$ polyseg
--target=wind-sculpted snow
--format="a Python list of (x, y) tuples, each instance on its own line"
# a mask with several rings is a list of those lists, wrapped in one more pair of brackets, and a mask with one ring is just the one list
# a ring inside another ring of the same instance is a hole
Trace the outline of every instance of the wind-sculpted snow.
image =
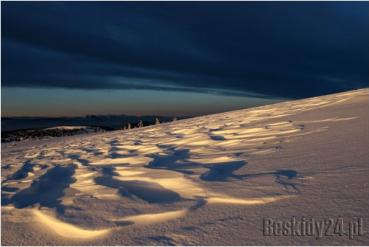
[[(205, 116), (142, 128), (66, 139), (54, 142), (49, 142), (20, 149), (10, 149), (3, 154), (2, 167), (2, 194), (3, 218), (9, 221), (15, 220), (7, 212), (13, 210), (27, 214), (40, 225), (48, 228), (61, 237), (73, 239), (84, 239), (103, 238), (113, 231), (120, 231), (133, 226), (153, 225), (189, 217), (197, 210), (212, 205), (241, 205), (245, 207), (274, 203), (300, 196), (308, 181), (299, 170), (287, 169), (259, 169), (249, 160), (279, 152), (285, 144), (307, 135), (315, 135), (327, 130), (325, 123), (344, 121), (354, 121), (357, 116), (315, 119), (304, 121), (295, 121), (288, 119), (297, 114), (343, 103), (359, 95), (367, 95), (367, 89), (358, 91), (283, 103), (267, 106)], [(260, 181), (258, 186), (250, 186), (245, 182), (249, 180)], [(253, 167), (253, 171), (248, 171), (249, 167)], [(309, 123), (309, 129), (304, 128)]]

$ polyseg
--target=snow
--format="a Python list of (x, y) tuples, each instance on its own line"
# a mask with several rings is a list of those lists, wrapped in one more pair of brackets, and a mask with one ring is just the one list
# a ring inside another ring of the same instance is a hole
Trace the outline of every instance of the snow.
[(367, 235), (351, 240), (344, 238), (317, 240), (313, 237), (267, 237), (262, 235), (262, 217), (316, 216), (323, 217), (339, 215), (364, 217), (368, 221), (369, 192), (368, 169), (369, 152), (368, 107), (369, 89), (348, 92), (211, 115), (129, 130), (60, 138), (52, 141), (48, 140), (2, 145), (2, 243), (7, 244), (47, 245), (51, 244), (66, 245), (165, 245), (169, 244), (186, 245), (217, 245), (222, 244), (237, 245), (260, 244), (369, 244)]
[(48, 128), (44, 129), (46, 130), (51, 130), (55, 129), (62, 130), (73, 130), (86, 129), (90, 127), (87, 126), (57, 126)]

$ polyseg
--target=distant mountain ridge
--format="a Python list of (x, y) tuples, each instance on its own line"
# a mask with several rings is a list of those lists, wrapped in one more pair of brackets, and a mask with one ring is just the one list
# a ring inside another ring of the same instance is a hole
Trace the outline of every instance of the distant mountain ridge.
[[(141, 121), (142, 121), (144, 126), (149, 125), (155, 123), (156, 117), (161, 122), (167, 122), (173, 120), (174, 116), (141, 116), (119, 115), (89, 115), (82, 117), (1, 117), (1, 124), (2, 132), (6, 131), (10, 131), (26, 129), (40, 129), (49, 128), (57, 126), (87, 126), (102, 127), (105, 129), (119, 129), (123, 128), (129, 124), (133, 127)], [(181, 119), (188, 118), (188, 116), (180, 116), (176, 119)]]

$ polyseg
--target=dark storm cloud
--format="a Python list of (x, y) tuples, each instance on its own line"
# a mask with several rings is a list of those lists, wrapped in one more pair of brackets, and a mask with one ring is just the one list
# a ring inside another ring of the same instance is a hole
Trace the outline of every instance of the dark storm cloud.
[(30, 87), (96, 89), (143, 89), (188, 91), (243, 95), (256, 94), (295, 98), (322, 94), (368, 86), (369, 78), (369, 2), (316, 2), (304, 3), (282, 2), (211, 2), (136, 3), (127, 2), (2, 2), (2, 85), (10, 87)]

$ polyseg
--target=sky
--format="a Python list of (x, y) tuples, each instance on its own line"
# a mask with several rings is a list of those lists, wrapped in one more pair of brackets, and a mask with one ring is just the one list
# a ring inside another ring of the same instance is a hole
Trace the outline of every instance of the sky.
[(369, 87), (369, 2), (1, 2), (2, 43), (1, 48), (1, 86), (2, 116), (78, 116), (90, 114), (173, 115), (200, 115), (326, 94), (360, 88)]

